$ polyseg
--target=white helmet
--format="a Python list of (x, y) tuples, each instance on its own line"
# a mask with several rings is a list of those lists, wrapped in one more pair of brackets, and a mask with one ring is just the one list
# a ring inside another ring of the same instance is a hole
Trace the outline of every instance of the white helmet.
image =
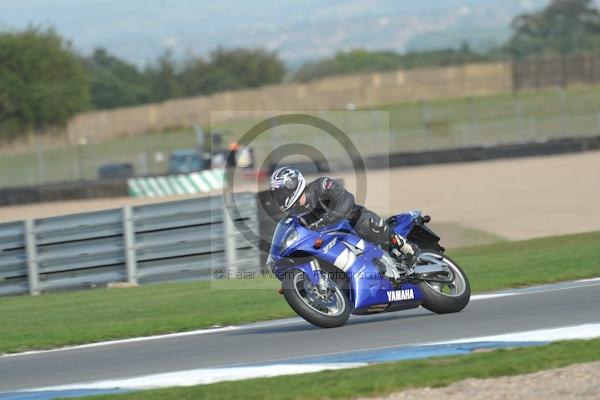
[(282, 211), (288, 211), (298, 200), (304, 191), (305, 187), (305, 179), (299, 170), (289, 167), (282, 167), (275, 170), (271, 176), (270, 181), (270, 191), (273, 198)]

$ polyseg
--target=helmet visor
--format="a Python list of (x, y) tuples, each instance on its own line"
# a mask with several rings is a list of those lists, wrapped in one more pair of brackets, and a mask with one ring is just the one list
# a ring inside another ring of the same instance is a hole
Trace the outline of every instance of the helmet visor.
[(294, 195), (295, 191), (294, 189), (289, 189), (284, 187), (270, 192), (276, 205), (281, 209), (285, 211), (292, 207), (293, 204), (286, 206), (287, 203), (291, 200)]

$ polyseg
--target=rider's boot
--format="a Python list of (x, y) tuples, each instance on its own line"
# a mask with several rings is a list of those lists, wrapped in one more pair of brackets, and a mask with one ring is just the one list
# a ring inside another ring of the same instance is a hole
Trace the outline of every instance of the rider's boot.
[[(403, 237), (396, 233), (390, 233), (387, 225), (383, 219), (375, 220), (371, 218), (370, 227), (372, 232), (383, 249), (388, 252), (392, 259), (395, 266), (392, 279), (396, 280), (412, 273), (416, 257), (414, 247)], [(389, 269), (387, 275), (389, 275)]]
[(399, 270), (401, 270), (405, 275), (409, 275), (413, 273), (413, 269), (416, 259), (416, 254), (414, 246), (409, 243), (407, 239), (396, 233), (390, 235), (388, 251), (393, 258)]

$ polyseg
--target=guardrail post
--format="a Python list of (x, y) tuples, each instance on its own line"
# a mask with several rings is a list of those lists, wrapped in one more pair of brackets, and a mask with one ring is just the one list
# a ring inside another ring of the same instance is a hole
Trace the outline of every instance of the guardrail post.
[(237, 259), (237, 250), (235, 240), (235, 228), (232, 214), (233, 210), (229, 209), (229, 206), (232, 202), (232, 193), (226, 193), (225, 195), (223, 209), (223, 224), (224, 230), (225, 252), (226, 268), (236, 269)]
[(127, 282), (133, 284), (138, 284), (137, 269), (137, 263), (135, 243), (135, 232), (132, 207), (130, 206), (123, 206), (123, 233), (125, 254)]
[(30, 295), (40, 295), (39, 280), (39, 271), (38, 266), (35, 227), (35, 220), (29, 219), (24, 222), (24, 230), (26, 250), (27, 264), (28, 277), (29, 291)]

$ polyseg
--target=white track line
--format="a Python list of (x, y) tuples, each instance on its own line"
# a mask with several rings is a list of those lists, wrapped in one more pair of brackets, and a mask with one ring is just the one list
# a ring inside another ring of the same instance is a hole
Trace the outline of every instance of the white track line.
[(563, 340), (570, 340), (591, 339), (600, 337), (600, 322), (580, 325), (527, 331), (496, 335), (467, 338), (440, 342), (430, 343), (433, 344), (455, 344), (479, 342), (549, 342)]
[(507, 292), (486, 294), (476, 295), (471, 296), (470, 300), (484, 300), (496, 298), (506, 297), (527, 295), (543, 293), (576, 289), (598, 286), (600, 286), (600, 279), (592, 279), (590, 280), (570, 282), (568, 283), (599, 282), (586, 285), (581, 285), (561, 287), (550, 288), (544, 289), (541, 286), (539, 290), (535, 290), (535, 287), (523, 288), (522, 291)]
[(493, 293), (491, 294), (472, 295), (470, 298), (470, 301), (485, 300), (504, 297), (509, 297), (517, 295), (513, 293)]
[[(369, 364), (364, 362), (356, 363), (291, 364), (287, 364), (280, 360), (276, 364), (268, 365), (213, 368), (208, 368), (162, 373), (145, 376), (57, 386), (19, 390), (19, 392), (32, 391), (48, 391), (94, 389), (117, 389), (135, 390), (152, 389), (179, 386), (188, 386), (246, 379), (308, 373), (329, 370), (361, 367)], [(510, 333), (499, 335), (475, 337), (450, 341), (428, 343), (409, 347), (414, 347), (445, 344), (460, 344), (478, 342), (538, 342), (542, 343), (561, 340), (588, 339), (600, 337), (600, 323)]]
[[(266, 327), (281, 326), (303, 323), (302, 319), (297, 317), (287, 319), (270, 321), (234, 326), (221, 327), (182, 332), (158, 335), (138, 337), (133, 338), (99, 342), (87, 344), (70, 346), (46, 350), (36, 350), (18, 353), (12, 353), (0, 355), (0, 358), (14, 357), (32, 355), (55, 352), (75, 350), (130, 343), (175, 338), (189, 336), (247, 330)], [(539, 290), (535, 290), (536, 287), (531, 287), (520, 289), (514, 291), (475, 295), (471, 296), (471, 301), (485, 300), (506, 297), (535, 294), (548, 292), (568, 290), (596, 286), (600, 286), (600, 278), (593, 278), (578, 281), (557, 283), (562, 284), (584, 283), (588, 282), (593, 283), (588, 285), (579, 285), (555, 288), (543, 289), (549, 285), (539, 286)]]
[(229, 326), (227, 327), (223, 327), (206, 329), (194, 331), (189, 331), (160, 335), (140, 337), (101, 342), (72, 346), (63, 347), (54, 349), (44, 350), (30, 351), (19, 353), (11, 353), (0, 356), (2, 358), (12, 357), (55, 352), (79, 349), (83, 349), (90, 348), (113, 345), (155, 340), (182, 337), (196, 335), (234, 331), (240, 328), (233, 326)]
[(596, 282), (600, 281), (600, 277), (597, 278), (583, 279), (575, 281), (573, 282)]
[(46, 353), (75, 350), (106, 346), (165, 339), (199, 335), (219, 333), (260, 328), (291, 324), (301, 322), (301, 318), (289, 318), (289, 319), (269, 321), (244, 325), (208, 328), (204, 329), (166, 334), (131, 338), (77, 345), (45, 350), (36, 350), (18, 353), (12, 353), (0, 355), (0, 358), (4, 358), (31, 355)]
[(16, 392), (73, 390), (92, 389), (111, 389), (120, 388), (128, 390), (135, 390), (150, 389), (179, 386), (189, 386), (227, 381), (231, 381), (263, 377), (269, 377), (298, 374), (330, 370), (360, 367), (368, 365), (367, 363), (334, 363), (330, 364), (287, 364), (249, 367), (219, 368), (208, 368), (157, 374), (139, 377), (101, 381), (82, 384), (73, 384), (21, 390)]

